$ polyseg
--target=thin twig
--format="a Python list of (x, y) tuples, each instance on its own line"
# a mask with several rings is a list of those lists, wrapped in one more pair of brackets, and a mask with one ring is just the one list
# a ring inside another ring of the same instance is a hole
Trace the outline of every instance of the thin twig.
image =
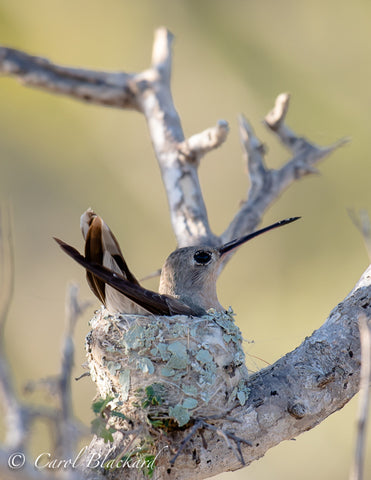
[(369, 398), (371, 375), (371, 330), (368, 324), (367, 317), (364, 315), (360, 315), (359, 320), (359, 325), (361, 348), (361, 362), (360, 385), (359, 400), (356, 444), (352, 468), (350, 475), (349, 480), (362, 480), (364, 472), (364, 462), (366, 443), (367, 426), (369, 406)]
[(85, 372), (83, 373), (77, 377), (75, 377), (75, 381), (78, 381), (82, 379), (83, 378), (90, 377), (91, 375), (91, 373), (89, 372)]
[(202, 420), (197, 420), (193, 426), (192, 427), (188, 435), (184, 438), (180, 444), (177, 452), (175, 456), (170, 460), (170, 465), (174, 465), (176, 460), (182, 452), (186, 446), (199, 429), (204, 428), (205, 424), (206, 423)]
[(61, 371), (58, 379), (58, 394), (60, 402), (61, 414), (58, 443), (62, 447), (65, 458), (70, 458), (74, 453), (81, 433), (81, 429), (78, 425), (74, 417), (73, 411), (71, 385), (72, 371), (74, 364), (74, 351), (73, 334), (77, 321), (84, 311), (91, 303), (90, 301), (82, 303), (78, 300), (78, 293), (79, 289), (77, 285), (70, 285), (67, 292), (66, 299), (66, 330), (63, 342)]
[(348, 214), (352, 222), (361, 234), (364, 241), (369, 260), (371, 263), (371, 223), (369, 215), (366, 209), (361, 209), (357, 212), (353, 209), (348, 209)]
[(212, 150), (218, 148), (226, 141), (229, 130), (228, 122), (224, 120), (219, 120), (217, 125), (192, 136), (179, 145), (179, 149), (189, 162), (192, 162), (198, 164), (203, 156)]
[(151, 280), (150, 279), (158, 277), (161, 275), (161, 269), (159, 269), (157, 270), (152, 272), (145, 276), (141, 278), (140, 279), (141, 283), (143, 281)]
[(25, 441), (27, 433), (29, 418), (26, 411), (19, 402), (15, 391), (9, 366), (5, 351), (4, 336), (4, 329), (14, 292), (14, 272), (15, 268), (13, 239), (12, 234), (10, 208), (0, 208), (0, 266), (1, 276), (0, 293), (1, 297), (0, 304), (0, 394), (3, 399), (3, 403), (5, 410), (5, 418), (6, 432), (5, 445), (9, 448), (13, 448), (23, 451), (25, 446)]
[(4, 328), (14, 293), (14, 273), (15, 269), (14, 248), (12, 233), (10, 206), (7, 208), (0, 208), (0, 261), (1, 265), (0, 278), (0, 283), (1, 287), (0, 292), (0, 347), (2, 350), (3, 344), (2, 346), (4, 332)]
[[(224, 439), (227, 445), (234, 453), (239, 461), (245, 466), (245, 461), (241, 449), (241, 443), (251, 447), (252, 443), (249, 441), (237, 436), (233, 433), (214, 426), (210, 424), (205, 423), (204, 427), (215, 432)], [(231, 444), (230, 440), (233, 440), (237, 447), (237, 453), (235, 447)]]

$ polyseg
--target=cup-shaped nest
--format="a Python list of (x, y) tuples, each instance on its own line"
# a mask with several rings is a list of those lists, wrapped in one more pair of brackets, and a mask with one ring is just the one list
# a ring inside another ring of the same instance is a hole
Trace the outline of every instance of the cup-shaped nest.
[(92, 330), (87, 337), (87, 348), (90, 373), (102, 398), (113, 397), (114, 408), (133, 421), (150, 422), (153, 426), (170, 430), (184, 426), (196, 418), (212, 418), (221, 417), (238, 404), (244, 405), (248, 395), (246, 384), (247, 375), (240, 331), (234, 322), (232, 312), (224, 313), (211, 311), (203, 317), (138, 315), (109, 315), (102, 308), (91, 321)]

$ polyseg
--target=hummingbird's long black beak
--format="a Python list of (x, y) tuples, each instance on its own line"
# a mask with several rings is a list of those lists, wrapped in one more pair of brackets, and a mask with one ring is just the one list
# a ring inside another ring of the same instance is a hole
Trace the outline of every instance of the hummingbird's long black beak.
[(287, 219), (282, 220), (264, 228), (239, 238), (233, 240), (223, 245), (218, 249), (221, 255), (223, 255), (244, 243), (268, 231), (285, 225), (294, 222), (302, 217), (292, 217)]

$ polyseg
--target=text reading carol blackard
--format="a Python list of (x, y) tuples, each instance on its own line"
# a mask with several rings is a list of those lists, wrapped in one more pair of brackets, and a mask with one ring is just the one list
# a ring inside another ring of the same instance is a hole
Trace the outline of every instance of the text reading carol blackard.
[[(50, 452), (42, 452), (36, 457), (33, 463), (35, 468), (39, 470), (58, 470), (77, 469), (81, 467), (93, 469), (103, 469), (107, 470), (118, 469), (122, 469), (126, 468), (150, 471), (154, 470), (156, 466), (156, 461), (161, 454), (165, 450), (170, 447), (165, 446), (155, 455), (144, 455), (137, 451), (129, 452), (115, 456), (115, 449), (109, 450), (104, 456), (94, 453), (85, 455), (89, 447), (85, 445), (74, 458), (65, 459), (55, 458)], [(8, 465), (11, 470), (20, 470), (25, 466), (27, 459), (23, 452), (14, 452), (8, 458)]]

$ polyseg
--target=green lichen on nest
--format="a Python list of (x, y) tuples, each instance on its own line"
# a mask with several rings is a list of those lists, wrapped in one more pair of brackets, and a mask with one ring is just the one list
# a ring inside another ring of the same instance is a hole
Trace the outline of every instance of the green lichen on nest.
[(117, 386), (111, 390), (120, 402), (133, 402), (134, 391), (155, 383), (163, 386), (165, 392), (165, 400), (161, 406), (161, 414), (175, 420), (180, 427), (186, 425), (193, 416), (202, 415), (206, 412), (227, 410), (236, 402), (244, 405), (248, 396), (248, 390), (245, 385), (247, 371), (244, 363), (245, 357), (242, 348), (242, 334), (235, 324), (231, 308), (228, 312), (216, 312), (212, 310), (202, 317), (192, 318), (183, 316), (171, 317), (148, 317), (132, 315), (103, 316), (102, 312), (92, 319), (91, 324), (94, 329), (100, 329), (104, 336), (104, 343), (105, 354), (102, 358), (103, 365), (111, 376), (111, 382)]

